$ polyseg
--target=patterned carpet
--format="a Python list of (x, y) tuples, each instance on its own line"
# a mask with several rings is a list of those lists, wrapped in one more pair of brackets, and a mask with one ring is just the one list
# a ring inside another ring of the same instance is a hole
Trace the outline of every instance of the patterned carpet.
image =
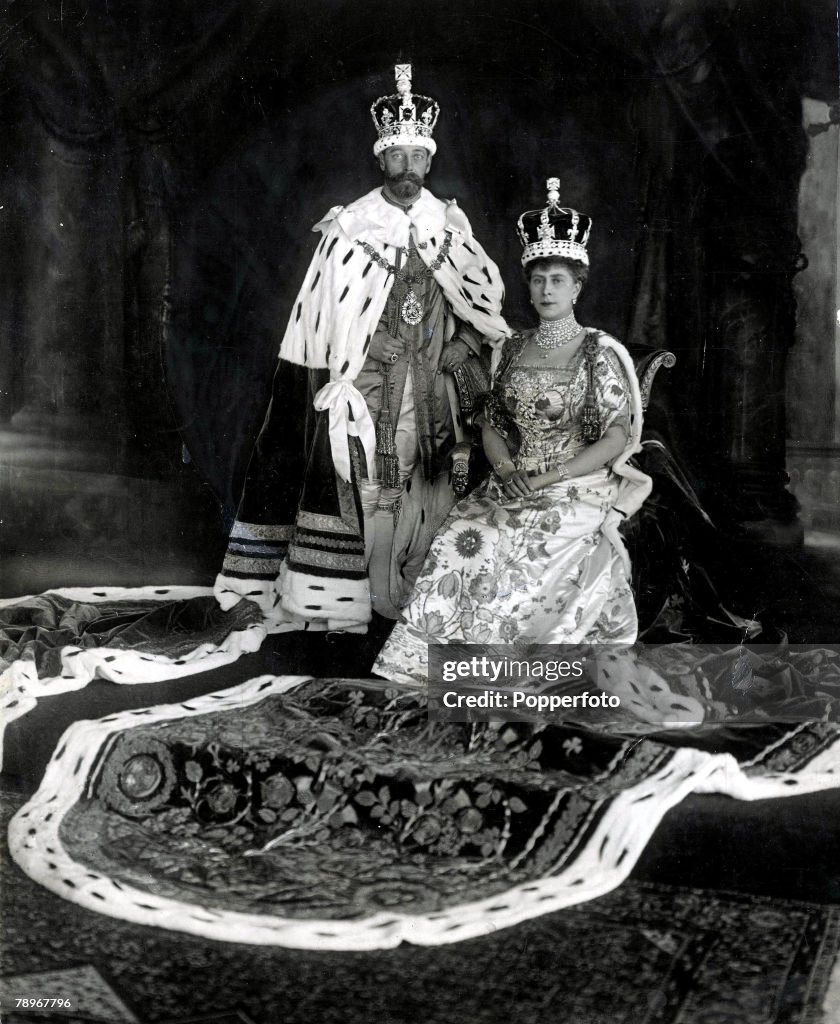
[[(26, 878), (7, 858), (2, 869), (4, 900), (4, 1021), (8, 1024), (85, 1021), (112, 1024), (185, 1024), (199, 1021), (216, 1024), (353, 1024), (419, 1022), (426, 1024), (501, 1024), (510, 1020), (530, 1024), (556, 1020), (570, 1024), (829, 1024), (819, 1011), (840, 941), (840, 908), (721, 893), (629, 883), (608, 896), (486, 937), (443, 948), (408, 947), (370, 953), (320, 953), (216, 943), (104, 918), (59, 899)], [(15, 1011), (14, 1000), (34, 996), (71, 999), (73, 1012)]]

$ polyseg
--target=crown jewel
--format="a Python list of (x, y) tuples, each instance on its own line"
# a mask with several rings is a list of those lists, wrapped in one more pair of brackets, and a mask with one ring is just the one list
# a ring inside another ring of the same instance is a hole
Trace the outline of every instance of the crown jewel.
[(429, 97), (412, 94), (412, 65), (399, 63), (395, 67), (396, 94), (379, 98), (371, 105), (371, 115), (378, 134), (378, 139), (374, 146), (374, 155), (378, 155), (386, 149), (395, 146), (421, 146), (433, 154), (437, 151), (432, 135), (440, 112), (437, 102)]
[(556, 257), (563, 257), (579, 260), (588, 266), (589, 260), (586, 248), (592, 224), (591, 218), (575, 210), (559, 206), (559, 177), (547, 178), (547, 204), (544, 209), (525, 212), (518, 220), (517, 231), (523, 246), (521, 261), (523, 266), (534, 259)]

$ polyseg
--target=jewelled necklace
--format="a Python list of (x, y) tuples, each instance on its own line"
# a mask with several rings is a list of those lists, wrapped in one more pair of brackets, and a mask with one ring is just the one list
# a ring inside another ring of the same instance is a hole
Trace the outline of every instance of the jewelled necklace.
[(564, 318), (550, 321), (541, 319), (535, 339), (536, 345), (546, 353), (541, 358), (548, 358), (549, 352), (569, 344), (583, 329), (576, 319), (574, 311)]
[[(447, 231), (443, 242), (435, 258), (419, 274), (413, 275), (408, 273), (408, 266), (402, 267), (392, 264), (382, 256), (368, 243), (357, 239), (356, 244), (360, 246), (374, 262), (394, 276), (395, 280), (406, 284), (410, 287), (400, 306), (400, 315), (403, 322), (411, 326), (416, 326), (421, 322), (424, 314), (423, 305), (411, 286), (436, 272), (447, 257), (452, 243), (452, 233)], [(425, 247), (424, 243), (419, 247)]]

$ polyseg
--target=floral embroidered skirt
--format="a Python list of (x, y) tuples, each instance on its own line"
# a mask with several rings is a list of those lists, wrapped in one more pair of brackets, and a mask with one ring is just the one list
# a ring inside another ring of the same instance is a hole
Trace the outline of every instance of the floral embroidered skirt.
[(428, 643), (634, 643), (637, 633), (637, 617), (631, 588), (619, 553), (600, 529), (616, 497), (619, 481), (610, 471), (603, 470), (559, 483), (523, 499), (505, 500), (492, 480), (455, 506), (434, 542), (404, 613), (406, 621), (397, 625), (375, 663), (374, 672), (392, 680), (425, 682)]

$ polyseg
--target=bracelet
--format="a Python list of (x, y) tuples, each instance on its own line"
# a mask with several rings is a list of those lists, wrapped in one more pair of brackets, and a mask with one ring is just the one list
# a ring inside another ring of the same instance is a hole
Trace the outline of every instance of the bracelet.
[(555, 471), (559, 474), (559, 478), (558, 483), (568, 479), (569, 475), (567, 466), (563, 463), (558, 463), (555, 467)]

